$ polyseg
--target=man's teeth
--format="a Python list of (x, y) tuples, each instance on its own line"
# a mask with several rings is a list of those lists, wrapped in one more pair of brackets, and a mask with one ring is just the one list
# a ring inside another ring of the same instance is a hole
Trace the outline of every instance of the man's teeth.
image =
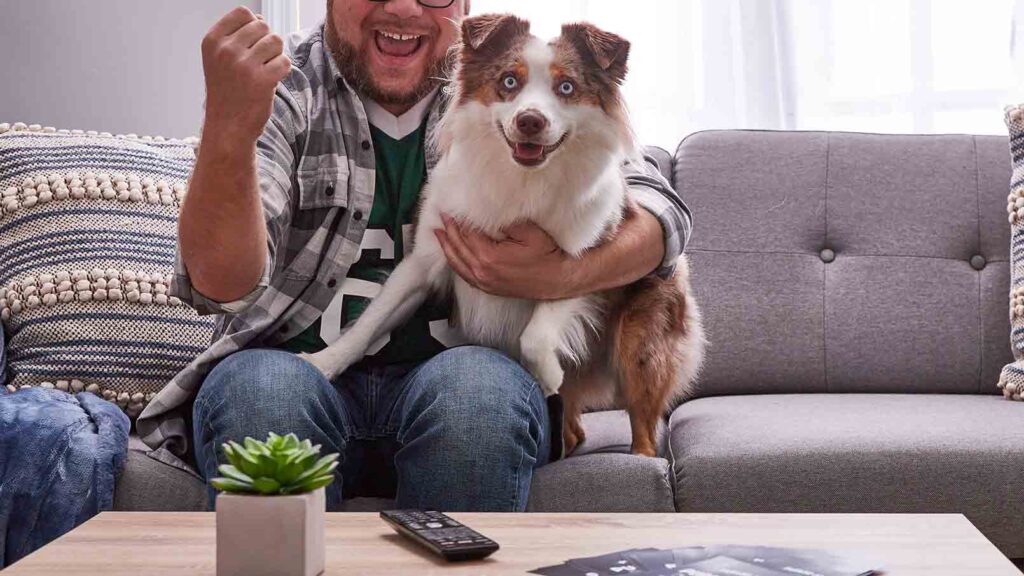
[(415, 40), (419, 38), (419, 35), (411, 35), (401, 34), (384, 31), (379, 31), (382, 35), (388, 38), (401, 41)]

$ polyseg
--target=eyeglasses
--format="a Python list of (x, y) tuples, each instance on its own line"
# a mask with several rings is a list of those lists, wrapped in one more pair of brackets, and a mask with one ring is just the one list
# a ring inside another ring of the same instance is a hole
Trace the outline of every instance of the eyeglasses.
[[(441, 9), (450, 7), (454, 2), (456, 0), (417, 0), (420, 5), (429, 8), (434, 8)], [(368, 0), (377, 3), (383, 3), (389, 0)]]

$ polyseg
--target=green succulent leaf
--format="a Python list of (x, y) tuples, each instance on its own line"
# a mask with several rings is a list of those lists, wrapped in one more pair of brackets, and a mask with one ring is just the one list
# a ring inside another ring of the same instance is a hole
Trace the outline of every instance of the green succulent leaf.
[(290, 493), (304, 493), (311, 492), (319, 488), (324, 487), (332, 483), (334, 479), (334, 475), (328, 475), (326, 476), (319, 476), (311, 479), (302, 484), (295, 486)]
[(282, 485), (275, 479), (267, 477), (261, 477), (253, 480), (253, 487), (259, 492), (263, 494), (273, 494), (278, 492)]
[(282, 449), (284, 441), (283, 437), (273, 433), (271, 433), (266, 442), (266, 444), (271, 451), (278, 451)]
[(294, 449), (300, 447), (300, 442), (298, 438), (293, 432), (284, 437), (284, 447), (288, 449)]
[(256, 457), (248, 452), (245, 448), (233, 441), (229, 441), (228, 445), (233, 451), (237, 458), (232, 464), (234, 465), (244, 473), (251, 477), (260, 476), (260, 464)]
[(296, 462), (291, 464), (285, 464), (278, 469), (277, 478), (283, 485), (292, 484), (299, 475), (303, 473), (304, 468)]
[(295, 483), (302, 483), (310, 478), (323, 475), (333, 471), (337, 466), (337, 454), (333, 454), (323, 457), (294, 480)]
[(236, 468), (240, 466), (240, 456), (236, 452), (229, 444), (226, 443), (222, 445), (222, 451), (230, 464), (236, 467)]
[(252, 485), (229, 478), (216, 478), (211, 480), (211, 484), (217, 489), (225, 492), (240, 493), (247, 493), (255, 491)]
[(243, 483), (252, 484), (253, 479), (239, 470), (233, 465), (226, 464), (218, 467), (219, 472), (226, 477)]
[(271, 452), (266, 443), (260, 442), (247, 436), (244, 440), (245, 448), (253, 455), (258, 455), (260, 454), (270, 456)]

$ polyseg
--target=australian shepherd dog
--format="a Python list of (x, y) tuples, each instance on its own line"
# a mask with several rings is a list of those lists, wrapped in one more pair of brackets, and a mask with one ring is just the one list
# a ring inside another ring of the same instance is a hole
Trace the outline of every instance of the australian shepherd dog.
[(630, 416), (633, 453), (651, 456), (656, 454), (656, 431), (667, 409), (689, 392), (703, 360), (705, 342), (698, 308), (690, 289), (687, 257), (679, 258), (673, 278), (648, 276), (626, 287), (569, 299), (541, 301), (499, 297), (478, 290), (453, 273), (432, 230), (442, 227), (442, 212), (498, 240), (503, 228), (529, 219), (545, 230), (568, 255), (577, 256), (615, 236), (622, 222), (636, 211), (621, 168), (629, 162), (642, 162), (619, 90), (626, 74), (629, 42), (587, 23), (566, 24), (558, 37), (548, 43), (530, 34), (528, 22), (511, 15), (482, 15), (461, 21), (462, 43), (456, 47), (451, 99), (435, 133), (440, 159), (423, 191), (412, 252), (404, 258), (360, 318), (330, 348), (305, 358), (331, 379), (362, 358), (371, 344), (403, 323), (428, 297), (455, 298), (452, 321), (468, 341), (502, 350), (521, 361), (549, 396), (561, 393), (564, 410), (563, 438), (566, 454), (585, 438), (579, 419), (584, 410), (623, 407)]

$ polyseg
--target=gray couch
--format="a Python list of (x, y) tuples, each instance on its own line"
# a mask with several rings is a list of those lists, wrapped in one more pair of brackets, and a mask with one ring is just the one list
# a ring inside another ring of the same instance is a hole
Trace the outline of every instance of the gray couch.
[[(887, 136), (862, 134), (725, 131), (688, 136), (674, 156), (653, 149), (661, 166), (693, 210), (696, 226), (689, 248), (695, 286), (711, 344), (697, 397), (673, 411), (662, 436), (662, 459), (629, 456), (629, 427), (621, 411), (586, 415), (587, 443), (574, 455), (537, 471), (528, 508), (549, 511), (962, 512), (1009, 557), (1024, 557), (1024, 403), (1003, 400), (995, 386), (1001, 367), (1012, 359), (1008, 339), (1009, 229), (1004, 213), (1010, 173), (1007, 138), (960, 136)], [(199, 510), (206, 506), (200, 479), (151, 458), (136, 444), (116, 490), (115, 506), (127, 510)], [(372, 509), (386, 502), (351, 501), (352, 509)]]

